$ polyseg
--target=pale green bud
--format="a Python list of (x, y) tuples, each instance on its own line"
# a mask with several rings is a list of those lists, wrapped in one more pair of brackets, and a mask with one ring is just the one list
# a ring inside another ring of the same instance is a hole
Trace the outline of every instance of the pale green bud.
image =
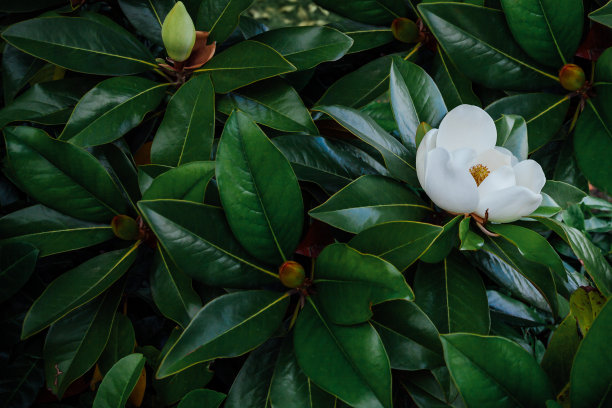
[(165, 19), (162, 26), (162, 37), (164, 45), (168, 54), (174, 61), (181, 62), (187, 60), (190, 55), (196, 39), (196, 31), (192, 20), (182, 2), (178, 1), (168, 14)]

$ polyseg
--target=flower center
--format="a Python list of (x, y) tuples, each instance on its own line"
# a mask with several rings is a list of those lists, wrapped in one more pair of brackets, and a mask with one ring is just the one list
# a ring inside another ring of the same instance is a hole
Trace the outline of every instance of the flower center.
[(479, 186), (487, 177), (490, 173), (489, 169), (485, 166), (481, 164), (479, 164), (472, 166), (469, 170), (469, 171), (473, 177), (476, 182), (477, 186)]

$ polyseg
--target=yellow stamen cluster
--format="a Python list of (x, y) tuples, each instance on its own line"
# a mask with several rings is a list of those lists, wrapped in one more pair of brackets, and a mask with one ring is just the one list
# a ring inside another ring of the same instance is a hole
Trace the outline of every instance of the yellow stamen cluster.
[(485, 166), (481, 164), (479, 164), (472, 166), (469, 170), (469, 171), (473, 177), (476, 182), (477, 186), (479, 186), (487, 177), (490, 173), (489, 169)]

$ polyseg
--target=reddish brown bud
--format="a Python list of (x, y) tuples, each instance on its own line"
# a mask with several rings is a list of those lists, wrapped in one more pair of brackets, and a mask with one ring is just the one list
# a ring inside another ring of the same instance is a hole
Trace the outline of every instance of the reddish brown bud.
[(292, 261), (287, 261), (279, 267), (279, 277), (282, 283), (287, 287), (292, 288), (296, 288), (300, 286), (304, 282), (305, 278), (305, 272), (303, 267), (299, 263)]
[(396, 18), (392, 23), (391, 30), (393, 34), (396, 39), (402, 42), (409, 43), (413, 43), (418, 41), (419, 35), (419, 30), (415, 22), (407, 18)]
[(119, 238), (125, 240), (137, 240), (139, 237), (139, 227), (137, 222), (132, 218), (126, 215), (117, 215), (112, 219), (111, 224), (112, 229), (114, 234)]
[(559, 78), (562, 86), (567, 90), (571, 91), (575, 91), (580, 89), (584, 86), (585, 82), (585, 74), (582, 68), (574, 64), (565, 64), (559, 72)]

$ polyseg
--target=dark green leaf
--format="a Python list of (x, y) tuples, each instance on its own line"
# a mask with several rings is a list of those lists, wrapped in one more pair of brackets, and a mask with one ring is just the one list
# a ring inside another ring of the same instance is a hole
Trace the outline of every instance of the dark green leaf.
[(393, 20), (398, 17), (404, 17), (407, 13), (406, 4), (401, 0), (356, 0), (351, 2), (347, 2), (327, 0), (315, 0), (315, 3), (328, 10), (345, 17), (360, 22), (370, 24), (390, 25)]
[(219, 143), (216, 162), (216, 175), (221, 199), (230, 226), (236, 237), (249, 253), (265, 262), (280, 264), (293, 253), (301, 236), (303, 220), (303, 206), (301, 193), (297, 179), (288, 161), (249, 117), (238, 111), (231, 115), (227, 122)]
[(294, 330), (294, 346), (297, 360), (302, 370), (315, 384), (356, 408), (388, 408), (392, 407), (391, 392), (391, 374), (389, 362), (382, 342), (373, 327), (368, 323), (350, 326), (341, 326), (331, 323), (308, 297), (309, 302), (299, 315)]
[(214, 175), (215, 171), (215, 162), (210, 161), (202, 162), (191, 162), (172, 169), (162, 174), (153, 180), (150, 186), (143, 195), (143, 200), (175, 199), (203, 203), (205, 190), (208, 184)]
[(2, 408), (27, 408), (33, 405), (38, 394), (44, 385), (44, 377), (41, 359), (28, 356), (24, 354), (19, 354), (10, 363), (3, 360), (1, 366), (5, 373), (10, 373), (10, 375), (4, 375), (0, 381), (0, 399), (3, 403)]
[(276, 275), (260, 266), (240, 245), (234, 238), (221, 209), (207, 205), (175, 200), (158, 200), (154, 201), (140, 201), (139, 206), (145, 219), (159, 240), (171, 260), (183, 272), (193, 278), (212, 286), (250, 288), (275, 281)]
[(153, 299), (163, 315), (185, 328), (202, 306), (201, 300), (191, 285), (191, 279), (178, 269), (168, 258), (161, 248), (158, 248), (153, 269), (151, 276), (151, 290)]
[(151, 163), (172, 166), (176, 166), (193, 161), (210, 160), (214, 134), (215, 108), (214, 90), (209, 75), (202, 75), (193, 78), (183, 85), (174, 95), (168, 104), (166, 112), (154, 138), (151, 150)]
[(339, 30), (348, 36), (353, 39), (353, 44), (347, 52), (347, 54), (360, 52), (366, 50), (378, 47), (394, 41), (393, 35), (389, 26), (376, 26), (360, 23), (350, 20), (344, 20), (340, 22), (333, 22), (330, 26)]
[(443, 231), (438, 235), (425, 253), (421, 255), (421, 260), (428, 263), (438, 263), (445, 259), (451, 251), (459, 242), (460, 221), (463, 217), (459, 215), (447, 221), (443, 226)]
[(452, 61), (441, 47), (437, 47), (437, 52), (434, 58), (431, 74), (438, 87), (448, 109), (452, 109), (461, 104), (469, 104), (477, 106), (482, 106), (480, 101), (472, 89), (472, 83), (464, 74), (460, 72)]
[(0, 244), (15, 242), (21, 242), (33, 244), (40, 251), (39, 256), (43, 257), (94, 245), (111, 239), (114, 235), (109, 224), (99, 224), (78, 220), (41, 205), (34, 205), (12, 213), (0, 218)]
[[(226, 93), (236, 89), (264, 79), (295, 71), (295, 67), (276, 51), (267, 45), (254, 41), (243, 41), (227, 49), (214, 57), (202, 68), (194, 72), (209, 73), (213, 82), (215, 91), (219, 93)], [(238, 0), (227, 0), (231, 2)]]
[[(157, 381), (154, 384), (156, 392), (164, 406), (172, 405), (177, 402), (192, 390), (205, 386), (213, 378), (213, 372), (209, 370), (209, 365), (205, 363), (201, 363), (192, 366), (176, 374)], [(170, 339), (167, 341), (170, 343)]]
[(526, 160), (528, 153), (528, 131), (526, 123), (524, 119), (517, 115), (502, 115), (502, 117), (495, 122), (497, 133), (497, 139), (496, 146), (500, 146), (507, 149), (520, 161)]
[(527, 123), (529, 152), (532, 152), (547, 143), (555, 135), (562, 125), (569, 107), (569, 97), (543, 93), (530, 93), (528, 94), (518, 94), (500, 99), (488, 106), (486, 110), (493, 119), (497, 121), (504, 115), (518, 115), (524, 118)]
[(40, 331), (49, 325), (55, 322), (73, 310), (87, 303), (101, 294), (123, 275), (135, 260), (138, 244), (126, 250), (119, 250), (106, 253), (93, 258), (83, 263), (77, 267), (63, 274), (48, 285), (40, 297), (36, 300), (28, 311), (23, 324), (22, 338), (26, 338)]
[(392, 368), (403, 370), (419, 370), (436, 368), (444, 365), (440, 340), (438, 331), (433, 323), (427, 316), (415, 303), (404, 300), (396, 300), (377, 305), (374, 310), (373, 324), (380, 336), (385, 346)]
[(608, 2), (607, 4), (600, 8), (590, 13), (589, 16), (590, 19), (606, 26), (612, 28), (612, 3)]
[(317, 290), (318, 300), (330, 321), (336, 324), (350, 325), (365, 322), (371, 318), (372, 314), (371, 306), (395, 299), (403, 299), (410, 300), (414, 299), (414, 295), (401, 273), (391, 264), (376, 256), (361, 253), (345, 244), (336, 243), (326, 247), (319, 256), (315, 265), (314, 280)]
[(45, 65), (45, 61), (33, 57), (7, 44), (2, 51), (2, 79), (5, 105), (8, 105), (19, 92), (37, 72)]
[[(27, 53), (73, 71), (104, 75), (123, 75), (139, 73), (156, 67), (150, 52), (127, 31), (109, 20), (105, 23), (86, 18), (53, 16), (26, 20), (11, 26), (2, 33), (2, 37), (10, 44)], [(85, 35), (85, 33), (95, 33), (96, 35)]]
[(23, 285), (27, 282), (34, 270), (38, 258), (39, 250), (31, 244), (20, 242), (11, 242), (0, 245), (0, 302), (3, 302), (19, 291)]
[(196, 315), (177, 341), (170, 349), (160, 364), (157, 375), (160, 379), (198, 363), (221, 357), (232, 357), (241, 355), (258, 346), (270, 337), (279, 327), (289, 303), (287, 295), (266, 291), (248, 291), (228, 294), (217, 298), (204, 306)]
[(104, 374), (108, 372), (117, 361), (133, 352), (136, 344), (134, 329), (130, 320), (127, 316), (120, 313), (116, 313), (112, 328), (105, 347), (98, 362), (100, 370)]
[(551, 180), (547, 180), (545, 185), (542, 190), (543, 192), (547, 194), (563, 209), (565, 209), (574, 204), (580, 203), (587, 195), (586, 193), (570, 184), (564, 182)]
[(575, 317), (570, 314), (561, 322), (554, 332), (548, 344), (547, 349), (542, 360), (541, 365), (544, 370), (548, 375), (555, 388), (555, 390), (558, 394), (566, 385), (570, 379), (570, 374), (575, 355), (581, 340)]
[(361, 252), (372, 254), (384, 259), (394, 265), (398, 270), (403, 271), (415, 262), (432, 244), (443, 231), (442, 227), (426, 223), (407, 221), (393, 221), (383, 223), (364, 230), (354, 237), (349, 243), (350, 246)]
[(133, 26), (148, 39), (158, 44), (162, 45), (161, 28), (166, 16), (175, 4), (175, 0), (119, 0), (118, 2), (121, 9)]
[(341, 190), (324, 203), (309, 212), (312, 217), (349, 232), (358, 233), (376, 225), (391, 221), (421, 220), (430, 210), (415, 193), (393, 180), (382, 176), (370, 175), (361, 177)]
[(493, 316), (498, 317), (512, 325), (521, 326), (542, 326), (546, 324), (548, 319), (546, 315), (530, 307), (518, 300), (514, 299), (499, 292), (491, 290), (487, 290), (487, 296), (491, 312)]
[(220, 44), (226, 40), (238, 25), (240, 16), (253, 2), (253, 0), (204, 0), (199, 2), (199, 8), (197, 14), (196, 29), (209, 32), (209, 43), (215, 41)]
[(207, 389), (197, 389), (193, 390), (183, 397), (177, 408), (218, 408), (226, 397), (226, 395), (222, 393), (215, 391)]
[(333, 105), (335, 106), (319, 106), (315, 109), (330, 116), (343, 127), (361, 140), (379, 151), (383, 157), (386, 165), (392, 176), (400, 180), (412, 183), (416, 183), (416, 179), (415, 162), (416, 154), (415, 150), (405, 147), (396, 139), (383, 130), (375, 121), (365, 114), (351, 108)]
[[(118, 188), (109, 175), (95, 158), (85, 151), (71, 144), (53, 139), (41, 130), (28, 127), (5, 128), (5, 136), (8, 160), (16, 178), (28, 194), (43, 204), (74, 217), (90, 221), (109, 221), (114, 215), (127, 213), (126, 204)], [(54, 188), (48, 189), (51, 184)]]
[(432, 265), (420, 264), (414, 280), (414, 289), (416, 302), (436, 325), (440, 333), (463, 332), (468, 332), (488, 335), (490, 322), (487, 298), (485, 288), (481, 278), (477, 271), (459, 255), (450, 255), (443, 263)]
[(141, 375), (146, 360), (142, 354), (135, 353), (127, 356), (117, 362), (106, 375), (103, 379), (93, 402), (93, 408), (123, 408), (137, 383)]
[(172, 169), (174, 167), (162, 165), (156, 165), (152, 164), (150, 165), (144, 165), (138, 166), (138, 183), (140, 191), (144, 194), (150, 187), (154, 179), (166, 172)]
[(110, 334), (116, 309), (119, 303), (123, 289), (123, 285), (119, 284), (91, 303), (70, 313), (61, 320), (53, 324), (47, 334), (43, 351), (45, 372), (47, 387), (56, 395), (61, 398), (71, 383), (84, 374), (93, 366), (104, 349)]
[(480, 249), (484, 244), (483, 238), (479, 235), (470, 230), (470, 223), (471, 217), (467, 217), (460, 221), (459, 228), (459, 236), (461, 243), (460, 250), (467, 250), (472, 251)]
[(513, 39), (502, 12), (494, 9), (459, 3), (419, 4), (418, 9), (429, 27), (446, 52), (459, 69), (472, 80), (493, 89), (528, 90), (539, 89), (553, 85), (558, 81), (557, 77), (546, 72), (535, 63), (520, 47)]
[(86, 147), (109, 143), (119, 138), (139, 124), (142, 120), (145, 114), (154, 109), (161, 101), (169, 84), (161, 84), (139, 77), (117, 77), (105, 80), (84, 95), (76, 106), (67, 124), (59, 138), (79, 146)]
[(571, 0), (560, 2), (553, 0), (500, 0), (510, 29), (514, 37), (524, 51), (541, 64), (557, 69), (569, 62), (574, 55), (582, 38), (583, 16), (583, 2), (579, 0)]
[(318, 134), (318, 130), (311, 117), (295, 89), (282, 80), (278, 79), (269, 79), (242, 89), (236, 93), (231, 93), (219, 99), (217, 109), (227, 115), (231, 114), (232, 110), (239, 110), (247, 114), (253, 121), (280, 131), (295, 132), (306, 132), (312, 134)]
[(440, 379), (433, 374), (439, 371), (415, 371), (404, 377), (403, 381), (400, 381), (400, 385), (406, 390), (418, 408), (446, 408), (451, 407), (462, 408), (466, 406), (451, 380), (447, 383), (453, 391), (445, 389)]
[(485, 408), (492, 407), (498, 408), (505, 407), (541, 407), (546, 400), (554, 397), (553, 390), (545, 373), (538, 365), (532, 356), (514, 342), (502, 337), (484, 336), (459, 333), (441, 336), (445, 358), (451, 374), (467, 406), (472, 406)]

